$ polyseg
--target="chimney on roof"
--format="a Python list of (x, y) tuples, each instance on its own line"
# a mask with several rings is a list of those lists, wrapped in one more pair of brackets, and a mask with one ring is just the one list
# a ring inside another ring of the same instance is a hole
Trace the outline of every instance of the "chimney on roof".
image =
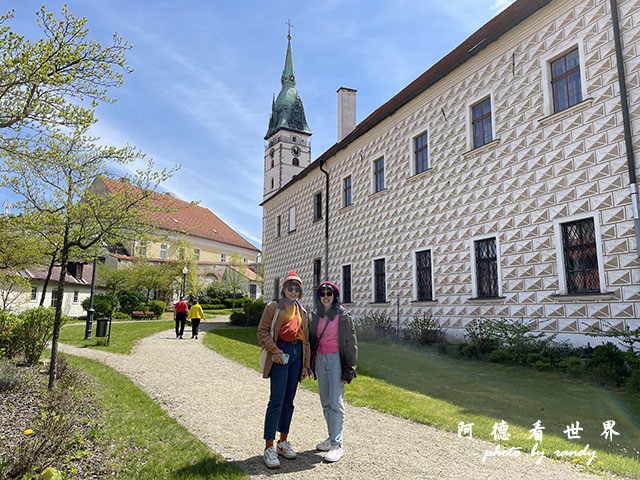
[(357, 90), (344, 87), (340, 87), (337, 91), (338, 95), (338, 112), (337, 116), (338, 130), (338, 143), (353, 131), (356, 125), (356, 94)]

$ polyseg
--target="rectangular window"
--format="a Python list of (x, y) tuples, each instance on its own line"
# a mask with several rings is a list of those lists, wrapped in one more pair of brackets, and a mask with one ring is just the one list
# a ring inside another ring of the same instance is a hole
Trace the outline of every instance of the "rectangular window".
[(225, 262), (227, 261), (227, 257), (226, 253), (221, 253), (220, 256), (221, 258), (221, 262)]
[(384, 156), (374, 162), (374, 193), (382, 190), (385, 188), (384, 177)]
[(375, 259), (374, 262), (374, 303), (382, 303), (386, 302), (386, 280), (385, 263), (385, 259)]
[(352, 181), (351, 176), (349, 176), (344, 179), (343, 184), (343, 207), (351, 206), (352, 202)]
[(200, 260), (201, 258), (201, 250), (198, 248), (194, 248), (194, 255), (196, 260)]
[(424, 133), (414, 138), (414, 173), (417, 174), (427, 170), (429, 168), (428, 161), (428, 139), (427, 132)]
[(476, 280), (477, 284), (477, 297), (482, 298), (493, 298), (499, 296), (498, 283), (497, 255), (496, 242), (495, 237), (486, 239), (475, 241)]
[(54, 290), (52, 290), (51, 301), (51, 307), (55, 308), (57, 306), (58, 290), (56, 289)]
[(137, 256), (140, 257), (146, 257), (147, 255), (147, 248), (146, 244), (139, 244), (137, 247)]
[(296, 210), (295, 206), (294, 206), (289, 209), (289, 232), (292, 232), (296, 230)]
[(551, 80), (554, 104), (554, 112), (559, 112), (572, 106), (582, 101), (582, 96), (580, 72), (580, 61), (577, 47), (576, 49), (551, 62)]
[(168, 257), (168, 245), (166, 244), (161, 244), (160, 247), (160, 258), (163, 259), (167, 259)]
[(178, 257), (180, 260), (184, 260), (185, 258), (185, 248), (183, 247), (179, 247), (178, 253)]
[(255, 299), (257, 298), (257, 286), (254, 284), (250, 284), (249, 287), (249, 292), (250, 298)]
[(313, 269), (313, 278), (314, 292), (320, 284), (321, 282), (321, 261), (320, 259), (316, 259), (314, 260)]
[(480, 147), (492, 141), (491, 109), (491, 101), (490, 97), (470, 107), (472, 110), (472, 121), (473, 143), (474, 148)]
[(273, 298), (274, 300), (278, 300), (280, 297), (280, 291), (279, 282), (279, 278), (275, 278), (274, 281), (274, 294)]
[(422, 251), (416, 252), (416, 265), (417, 301), (433, 301), (432, 284), (432, 274), (431, 253), (430, 249)]
[(37, 287), (32, 287), (31, 291), (31, 295), (30, 300), (32, 301), (36, 301), (37, 299)]
[(342, 268), (342, 303), (352, 303), (351, 294), (351, 265), (343, 265)]
[(75, 290), (73, 294), (73, 303), (76, 304), (78, 303), (79, 299), (79, 291)]
[(321, 193), (317, 193), (314, 197), (314, 218), (313, 216), (314, 221), (318, 221), (318, 220), (322, 219), (322, 195)]
[(584, 293), (595, 293), (600, 292), (600, 287), (595, 229), (593, 217), (562, 224), (563, 253), (567, 286), (567, 293), (571, 294)]
[(280, 237), (281, 235), (281, 215), (278, 215), (276, 218), (276, 230), (275, 235), (276, 237)]

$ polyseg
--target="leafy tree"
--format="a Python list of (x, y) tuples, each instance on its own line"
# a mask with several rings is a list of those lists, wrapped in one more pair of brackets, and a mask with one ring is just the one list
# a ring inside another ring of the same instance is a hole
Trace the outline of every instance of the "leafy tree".
[(235, 252), (230, 257), (229, 265), (222, 280), (231, 288), (233, 301), (232, 308), (234, 311), (236, 303), (235, 301), (237, 296), (243, 296), (244, 293), (243, 288), (247, 283), (247, 279), (245, 275), (246, 267), (242, 257), (239, 253)]
[(0, 141), (0, 147), (12, 149), (12, 140), (33, 138), (46, 133), (53, 127), (60, 126), (75, 127), (91, 124), (95, 121), (93, 110), (98, 102), (113, 102), (107, 95), (108, 88), (121, 86), (123, 74), (132, 71), (125, 63), (125, 54), (132, 46), (115, 34), (110, 45), (106, 46), (89, 37), (85, 18), (76, 18), (64, 5), (58, 19), (43, 6), (36, 14), (43, 37), (33, 43), (24, 37), (17, 34), (7, 25), (13, 16), (12, 11), (0, 16), (0, 43), (2, 50), (0, 61)]
[(20, 300), (25, 294), (31, 290), (30, 281), (26, 278), (15, 272), (11, 272), (7, 271), (3, 272), (0, 271), (0, 310), (7, 310), (14, 304)]
[[(91, 258), (106, 244), (127, 243), (136, 239), (151, 238), (154, 234), (153, 214), (165, 208), (162, 202), (163, 196), (155, 192), (159, 183), (170, 177), (170, 171), (155, 172), (151, 160), (145, 171), (138, 171), (134, 177), (127, 177), (116, 193), (94, 192), (91, 188), (100, 177), (114, 177), (111, 165), (132, 163), (145, 157), (140, 152), (130, 147), (122, 148), (99, 146), (94, 143), (95, 139), (86, 136), (86, 127), (81, 127), (69, 134), (58, 131), (52, 132), (50, 137), (44, 138), (36, 145), (27, 143), (4, 159), (3, 165), (5, 173), (0, 176), (0, 187), (5, 186), (24, 199), (16, 205), (25, 213), (23, 225), (24, 230), (40, 237), (58, 256), (61, 267), (58, 282), (58, 299), (64, 299), (64, 280), (70, 258)], [(57, 304), (53, 336), (49, 387), (53, 388), (62, 303)]]
[(42, 251), (43, 245), (34, 238), (24, 233), (21, 228), (20, 223), (20, 217), (12, 217), (6, 216), (0, 218), (0, 270), (4, 270), (15, 271), (35, 265), (44, 263), (46, 260)]

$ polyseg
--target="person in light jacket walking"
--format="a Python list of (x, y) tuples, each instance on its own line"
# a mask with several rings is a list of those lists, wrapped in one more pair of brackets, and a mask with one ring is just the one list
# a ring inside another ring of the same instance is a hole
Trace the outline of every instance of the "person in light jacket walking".
[[(265, 449), (262, 457), (267, 468), (278, 468), (280, 464), (278, 454), (288, 459), (296, 459), (296, 454), (288, 439), (294, 407), (293, 403), (297, 390), (298, 383), (310, 374), (310, 349), (308, 337), (307, 311), (300, 305), (299, 300), (302, 295), (302, 280), (292, 269), (287, 275), (284, 281), (280, 299), (270, 302), (264, 309), (257, 331), (257, 336), (261, 347), (268, 352), (263, 374), (263, 378), (270, 378), (270, 396), (265, 416), (264, 431)], [(276, 430), (280, 432), (280, 439), (274, 448)]]
[(190, 309), (187, 317), (192, 323), (192, 338), (198, 339), (198, 331), (201, 320), (205, 319), (204, 313), (200, 305), (198, 300), (196, 298), (195, 302)]
[(344, 396), (345, 384), (350, 383), (356, 376), (357, 350), (357, 340), (354, 326), (350, 315), (345, 308), (340, 305), (338, 287), (331, 282), (325, 281), (319, 285), (315, 295), (315, 310), (312, 314), (309, 329), (310, 344), (314, 346), (315, 358), (312, 358), (312, 367), (318, 382), (319, 392), (323, 413), (327, 426), (329, 437), (316, 446), (318, 450), (326, 451), (325, 462), (337, 462), (343, 455), (342, 445), (344, 424)]

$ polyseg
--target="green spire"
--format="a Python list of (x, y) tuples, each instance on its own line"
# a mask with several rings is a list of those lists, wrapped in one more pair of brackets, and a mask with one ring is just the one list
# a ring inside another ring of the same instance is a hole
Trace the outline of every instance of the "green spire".
[(265, 139), (270, 137), (279, 130), (283, 129), (311, 135), (311, 132), (307, 123), (302, 102), (296, 88), (296, 80), (293, 65), (291, 45), (291, 36), (288, 34), (288, 43), (284, 67), (281, 78), (281, 82), (282, 88), (274, 103), (272, 101), (272, 111)]

